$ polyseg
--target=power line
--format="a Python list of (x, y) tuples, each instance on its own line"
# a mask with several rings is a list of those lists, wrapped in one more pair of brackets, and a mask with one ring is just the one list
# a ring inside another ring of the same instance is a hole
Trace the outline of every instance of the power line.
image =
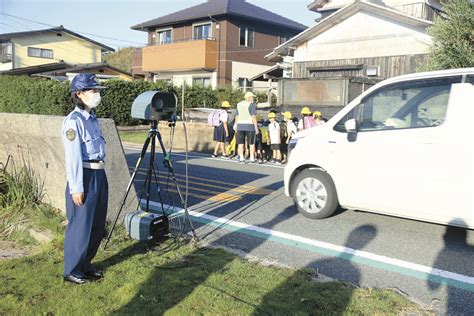
[[(13, 19), (17, 19), (50, 27), (56, 28), (57, 26), (52, 25), (29, 19), (24, 18), (17, 16), (5, 13), (0, 12), (0, 15), (3, 15), (9, 18), (15, 23), (22, 26), (27, 29), (33, 32), (41, 33), (41, 31), (31, 29), (30, 27)], [(232, 44), (231, 50), (221, 50), (221, 53), (231, 53), (248, 54), (252, 54), (255, 56), (260, 52), (268, 52), (273, 50), (273, 48), (259, 49), (252, 48), (248, 49), (242, 49)], [(150, 45), (141, 43), (130, 41), (120, 39), (111, 37), (103, 36), (95, 34), (77, 31), (71, 30), (75, 32), (94, 36), (102, 38), (109, 39), (120, 42), (124, 42), (138, 44), (145, 47)], [(67, 51), (76, 53), (66, 48), (61, 47), (51, 43), (43, 42), (45, 41), (39, 41), (52, 46), (60, 48)], [(14, 27), (16, 26), (5, 24), (7, 23), (1, 23), (9, 26)], [(56, 33), (55, 31), (51, 30), (46, 30), (50, 32)]]
[[(36, 38), (36, 41), (49, 46), (69, 53), (75, 55), (77, 54), (77, 50), (74, 50), (70, 48), (67, 44), (65, 45), (61, 45), (58, 43), (49, 42), (39, 39), (41, 38)], [(42, 33), (39, 31), (30, 29), (29, 27), (19, 22), (15, 21), (15, 23), (20, 24), (22, 27), (27, 29), (35, 33)], [(14, 27), (13, 25), (8, 24), (1, 22), (0, 23), (2, 24)], [(58, 61), (61, 61), (56, 58), (51, 59), (60, 62)]]
[(13, 25), (2, 22), (0, 22), (0, 24), (7, 26), (13, 29), (10, 30), (17, 32), (15, 31), (21, 31), (22, 29), (20, 27)]
[[(142, 46), (146, 46), (146, 44), (116, 38), (99, 35), (85, 32), (69, 29), (74, 32), (88, 35), (106, 39), (113, 40), (118, 42), (122, 42), (140, 45)], [(6, 13), (0, 12), (0, 15), (8, 16), (11, 17), (30, 22), (50, 27), (57, 27), (57, 26), (40, 22), (12, 15)]]
[[(235, 49), (238, 47), (232, 47), (236, 50), (223, 50), (220, 52), (225, 53), (252, 53), (259, 52), (272, 51), (273, 49), (274, 48), (260, 49), (239, 50)], [(125, 42), (138, 44), (145, 47), (150, 45), (141, 43), (124, 40), (116, 38), (108, 37), (95, 34), (71, 30), (71, 31), (75, 32), (94, 36), (103, 38), (110, 39), (121, 42)], [(3, 15), (19, 19), (26, 21), (35, 23), (51, 27), (58, 27), (53, 25), (52, 25), (20, 17), (0, 12), (0, 15)], [(35, 30), (30, 29), (30, 30), (35, 31)]]

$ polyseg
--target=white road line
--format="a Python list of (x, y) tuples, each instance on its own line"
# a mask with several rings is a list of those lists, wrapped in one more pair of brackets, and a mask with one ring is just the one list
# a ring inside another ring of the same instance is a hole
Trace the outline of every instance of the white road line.
[[(216, 161), (229, 163), (240, 164), (240, 162), (235, 159), (221, 158), (213, 158), (202, 154), (198, 154), (192, 153), (194, 154), (188, 154), (189, 159), (190, 158), (196, 158), (200, 159)], [(285, 167), (283, 166), (275, 165), (267, 164), (269, 163), (261, 164), (254, 163), (252, 164), (248, 163), (247, 166), (252, 166), (252, 165), (261, 167), (281, 169)], [(131, 144), (125, 144), (127, 145), (123, 145), (123, 148), (127, 150), (140, 151), (142, 150), (142, 147), (130, 145)], [(183, 153), (179, 153), (173, 152), (172, 155), (173, 156), (185, 157), (186, 155)]]
[[(234, 228), (250, 231), (284, 240), (308, 245), (342, 254), (348, 255), (352, 257), (362, 258), (372, 262), (384, 264), (437, 277), (444, 279), (451, 280), (463, 283), (473, 287), (469, 290), (474, 291), (474, 277), (464, 275), (414, 263), (368, 252), (337, 245), (319, 241), (299, 236), (277, 231), (248, 224), (214, 216), (199, 212), (189, 211), (190, 216), (202, 219), (209, 223), (217, 223), (223, 225), (227, 225)], [(161, 208), (161, 204), (156, 202), (150, 201), (150, 205)], [(184, 209), (174, 208), (180, 213), (184, 213)], [(242, 233), (245, 234), (244, 230)]]

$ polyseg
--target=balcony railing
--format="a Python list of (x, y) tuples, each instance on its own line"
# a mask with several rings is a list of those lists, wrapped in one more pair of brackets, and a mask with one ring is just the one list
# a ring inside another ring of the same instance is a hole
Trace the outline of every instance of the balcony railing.
[(195, 41), (205, 40), (212, 41), (216, 41), (216, 38), (212, 37), (209, 37), (205, 38), (195, 39), (193, 38), (185, 39), (166, 41), (160, 42), (156, 42), (153, 44), (147, 46), (163, 45), (167, 45), (179, 43)]
[(142, 48), (142, 68), (144, 72), (181, 71), (200, 69), (212, 70), (217, 68), (217, 58), (218, 50), (216, 40), (202, 39), (200, 40), (193, 40), (177, 41), (170, 43), (159, 45), (153, 45)]

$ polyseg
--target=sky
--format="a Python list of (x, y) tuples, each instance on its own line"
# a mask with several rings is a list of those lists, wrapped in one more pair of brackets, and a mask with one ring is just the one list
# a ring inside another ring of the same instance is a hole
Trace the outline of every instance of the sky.
[[(69, 30), (74, 31), (116, 49), (123, 47), (146, 45), (147, 37), (145, 32), (130, 30), (131, 26), (169, 14), (206, 1), (207, 0), (139, 0), (135, 1), (129, 0), (84, 0), (80, 1), (74, 0), (0, 0), (0, 34), (6, 33), (37, 30), (62, 25)], [(313, 1), (310, 0), (246, 0), (251, 3), (305, 25), (312, 26), (318, 15), (307, 9), (307, 5)]]

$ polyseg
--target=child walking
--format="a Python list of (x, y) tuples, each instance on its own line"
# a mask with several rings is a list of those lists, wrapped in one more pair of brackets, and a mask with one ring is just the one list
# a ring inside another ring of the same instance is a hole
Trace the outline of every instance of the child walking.
[(281, 155), (280, 146), (281, 142), (280, 135), (280, 125), (276, 120), (276, 114), (272, 112), (268, 114), (268, 118), (270, 121), (270, 123), (268, 127), (269, 131), (270, 140), (269, 138), (270, 150), (271, 148), (273, 154), (272, 157), (272, 162), (273, 162), (277, 164), (281, 164)]

